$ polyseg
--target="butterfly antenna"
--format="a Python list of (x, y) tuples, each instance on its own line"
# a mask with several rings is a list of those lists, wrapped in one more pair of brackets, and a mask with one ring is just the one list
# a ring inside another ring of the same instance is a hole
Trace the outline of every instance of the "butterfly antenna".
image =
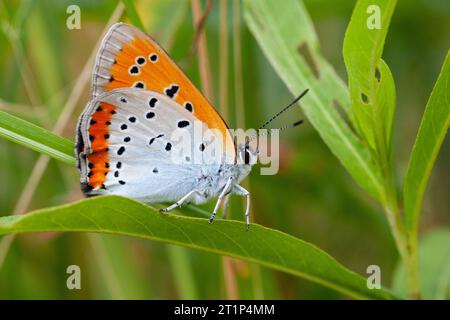
[[(275, 119), (291, 107), (297, 103), (300, 99), (306, 95), (309, 90), (310, 89), (306, 89), (288, 105), (281, 110), (276, 114), (265, 122), (264, 124), (259, 127), (259, 129), (263, 129)], [(288, 125), (288, 127), (292, 127), (292, 125)], [(280, 129), (281, 131), (281, 128)]]
[(247, 138), (247, 140), (245, 144), (248, 147), (251, 141), (252, 141), (258, 138), (262, 137), (271, 133), (271, 130), (276, 130), (283, 131), (287, 129), (293, 128), (300, 125), (305, 121), (303, 120), (299, 120), (291, 124), (285, 125), (279, 128), (272, 129), (262, 133), (257, 134)]

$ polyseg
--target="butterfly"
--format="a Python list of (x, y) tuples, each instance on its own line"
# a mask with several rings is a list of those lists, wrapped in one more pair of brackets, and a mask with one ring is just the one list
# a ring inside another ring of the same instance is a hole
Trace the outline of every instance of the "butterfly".
[[(217, 201), (209, 221), (213, 221), (224, 198), (232, 193), (246, 197), (245, 213), (247, 230), (249, 226), (250, 193), (239, 184), (249, 173), (258, 156), (248, 143), (236, 144), (225, 121), (161, 47), (146, 33), (130, 25), (119, 23), (112, 26), (106, 34), (98, 51), (92, 76), (91, 99), (80, 116), (76, 130), (76, 144), (75, 149), (82, 191), (88, 196), (113, 194), (133, 198), (145, 203), (174, 202), (162, 211), (167, 212), (189, 202), (201, 204), (217, 197)], [(193, 156), (182, 155), (183, 163), (174, 163), (173, 156), (177, 145), (171, 138), (173, 131), (181, 128), (193, 137), (195, 124), (204, 129), (214, 129), (216, 141), (223, 148), (219, 161), (209, 161), (207, 150), (212, 145), (202, 141), (192, 147)], [(206, 160), (199, 164), (191, 163), (191, 156)]]

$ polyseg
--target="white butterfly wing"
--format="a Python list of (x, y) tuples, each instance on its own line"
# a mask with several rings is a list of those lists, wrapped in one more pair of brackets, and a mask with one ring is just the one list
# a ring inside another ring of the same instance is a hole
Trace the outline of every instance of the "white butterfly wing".
[[(173, 201), (177, 200), (198, 186), (198, 178), (206, 168), (214, 170), (220, 166), (220, 161), (215, 161), (207, 151), (208, 142), (194, 137), (194, 127), (207, 130), (206, 125), (200, 121), (190, 112), (165, 95), (152, 91), (128, 88), (101, 94), (88, 105), (80, 119), (78, 127), (77, 156), (81, 173), (81, 182), (87, 195), (106, 194), (116, 194), (131, 197), (148, 203), (153, 202)], [(178, 140), (173, 140), (175, 130), (191, 140), (190, 151)], [(193, 162), (200, 159), (201, 163)]]

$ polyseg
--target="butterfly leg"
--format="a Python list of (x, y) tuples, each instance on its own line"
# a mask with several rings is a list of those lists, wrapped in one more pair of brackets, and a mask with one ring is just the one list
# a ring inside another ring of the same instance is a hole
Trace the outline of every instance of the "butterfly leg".
[(216, 215), (223, 198), (230, 190), (233, 178), (231, 176), (227, 181), (219, 196), (217, 201), (213, 212), (210, 218), (209, 219), (209, 223), (212, 223)]
[(223, 217), (221, 218), (225, 219), (227, 218), (228, 208), (230, 195), (228, 193), (224, 198), (222, 208), (223, 213)]
[(241, 195), (246, 197), (246, 207), (245, 214), (246, 220), (247, 230), (249, 230), (250, 223), (249, 219), (250, 203), (250, 194), (246, 189), (241, 186), (236, 184), (234, 187), (234, 190), (236, 194)]
[(197, 190), (193, 190), (189, 192), (184, 196), (176, 202), (170, 206), (166, 208), (160, 209), (161, 212), (168, 212), (174, 209), (179, 207), (191, 197), (194, 193), (198, 193), (198, 191)]

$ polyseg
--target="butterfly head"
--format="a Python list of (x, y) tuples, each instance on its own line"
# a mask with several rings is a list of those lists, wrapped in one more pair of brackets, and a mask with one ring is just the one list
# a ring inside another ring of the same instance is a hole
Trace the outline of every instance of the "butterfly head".
[(238, 182), (242, 181), (251, 171), (253, 165), (257, 162), (258, 154), (257, 150), (252, 149), (252, 147), (247, 143), (241, 144), (237, 147), (237, 166), (236, 164), (238, 179), (237, 177)]

